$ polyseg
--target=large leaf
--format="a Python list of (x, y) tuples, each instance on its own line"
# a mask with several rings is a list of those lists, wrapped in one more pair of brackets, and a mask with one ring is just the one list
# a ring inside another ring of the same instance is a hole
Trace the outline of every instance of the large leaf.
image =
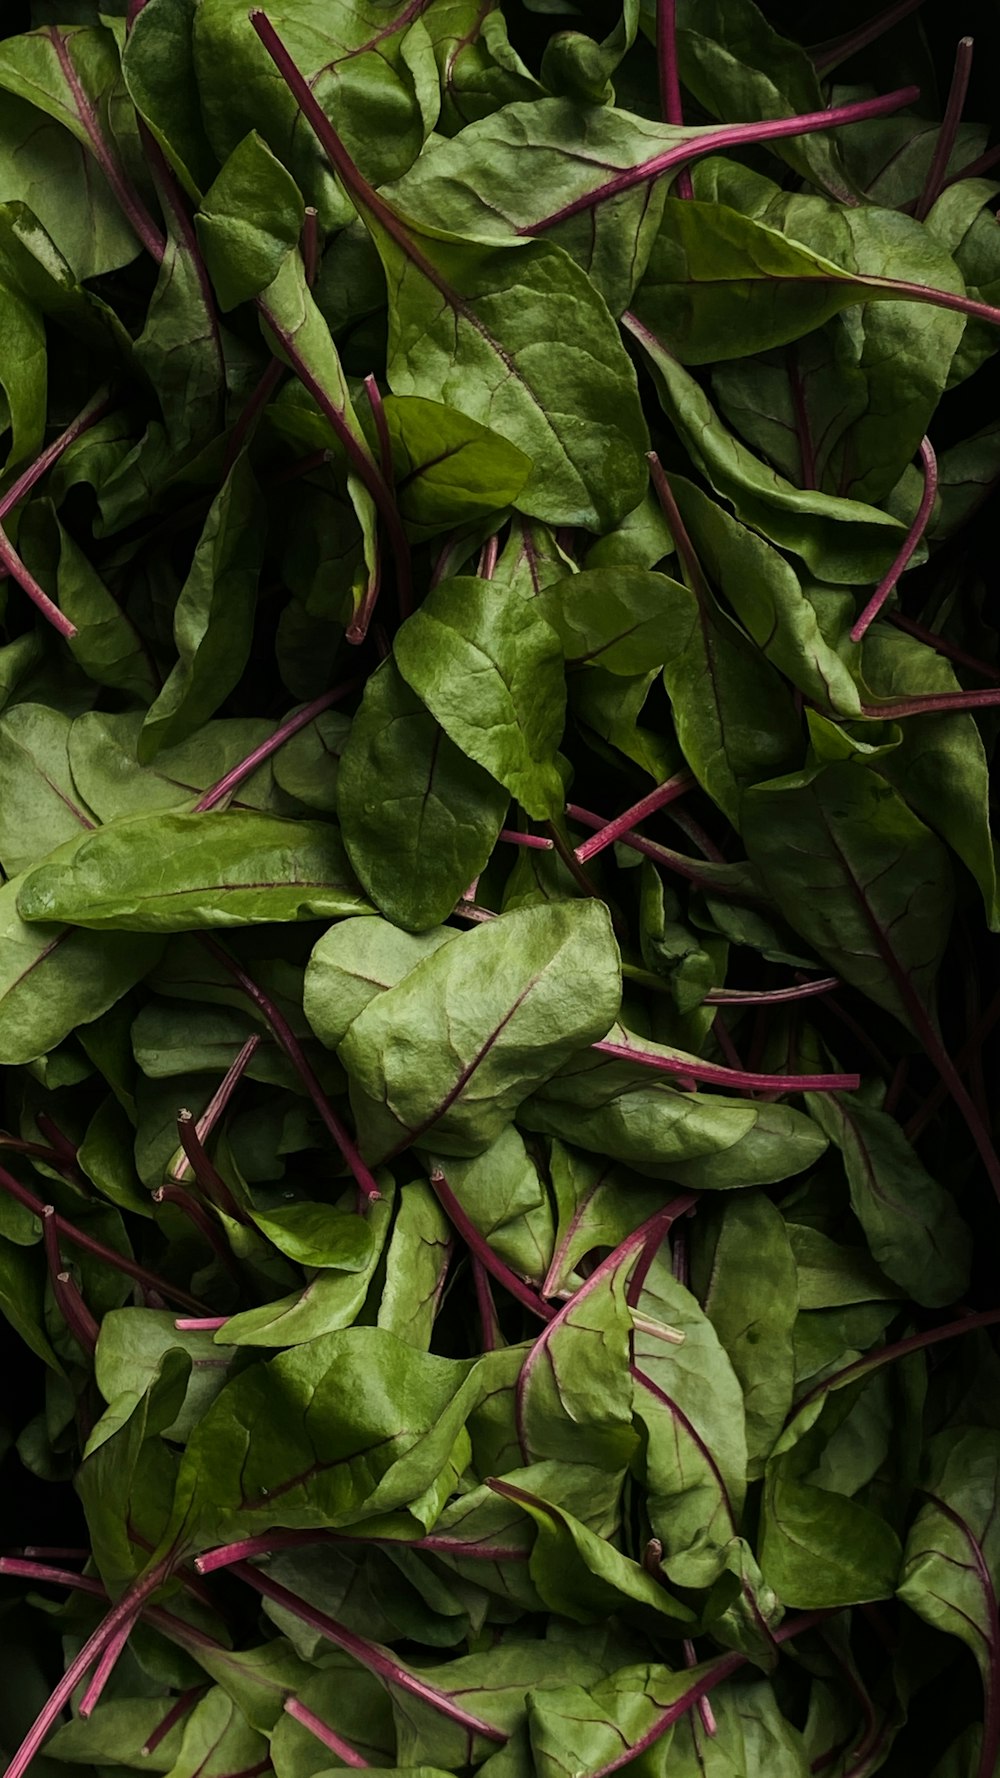
[(20, 887), (17, 910), (29, 921), (63, 920), (99, 931), (166, 932), (271, 921), (340, 916), (359, 912), (366, 906), (352, 879), (337, 832), (329, 824), (287, 821), (246, 809), (193, 814), (165, 812), (121, 820), (61, 849), (48, 863), (28, 873)]
[(558, 902), (508, 913), (461, 936), (418, 963), (398, 984), (375, 998), (356, 1016), (338, 1050), (351, 1081), (352, 1100), (369, 1151), (379, 1155), (427, 1139), (437, 1153), (475, 1154), (486, 1148), (512, 1117), (520, 1103), (570, 1055), (605, 1033), (616, 1014), (620, 990), (618, 954), (606, 909), (597, 902)]

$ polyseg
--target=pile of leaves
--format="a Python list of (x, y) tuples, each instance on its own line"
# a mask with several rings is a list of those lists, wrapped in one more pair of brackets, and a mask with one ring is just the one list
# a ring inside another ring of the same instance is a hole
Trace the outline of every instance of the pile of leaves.
[(180, 1778), (307, 1778), (345, 1766), (494, 1778), (805, 1778), (992, 1778), (1000, 1768), (998, 1160), (991, 1133), (1000, 918), (988, 779), (1000, 704), (995, 585), (1000, 152), (967, 113), (972, 40), (944, 67), (915, 0), (821, 7), (829, 40), (803, 48), (749, 0), (272, 0), (38, 0), (0, 37), (0, 1070), (0, 1304), (4, 1317), (0, 1735), (11, 1778), (132, 1769)]

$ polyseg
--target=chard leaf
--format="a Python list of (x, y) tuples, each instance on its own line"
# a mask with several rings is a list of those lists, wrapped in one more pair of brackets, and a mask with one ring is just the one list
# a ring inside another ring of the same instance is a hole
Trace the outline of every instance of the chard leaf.
[[(246, 809), (195, 814), (166, 812), (124, 819), (59, 849), (50, 861), (26, 874), (17, 895), (20, 916), (31, 921), (65, 920), (73, 926), (122, 932), (175, 932), (206, 927), (338, 916), (360, 912), (365, 904), (352, 879), (336, 830), (327, 824), (288, 821)], [(155, 876), (148, 869), (149, 859), (157, 860)]]

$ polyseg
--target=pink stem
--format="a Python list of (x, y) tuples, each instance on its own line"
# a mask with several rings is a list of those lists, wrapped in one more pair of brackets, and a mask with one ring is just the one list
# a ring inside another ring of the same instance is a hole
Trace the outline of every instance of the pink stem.
[(158, 264), (162, 263), (166, 249), (165, 240), (142, 201), (129, 182), (117, 160), (107, 145), (97, 115), (77, 73), (66, 38), (57, 27), (49, 27), (44, 33), (50, 42), (80, 120), (88, 136), (92, 153), (136, 237)]
[(70, 1332), (85, 1353), (92, 1359), (96, 1349), (100, 1330), (70, 1274), (62, 1268), (54, 1206), (45, 1205), (42, 1210), (43, 1243), (54, 1297), (60, 1313)]
[(916, 219), (921, 221), (925, 219), (941, 191), (947, 167), (954, 145), (967, 95), (973, 55), (973, 39), (967, 35), (958, 42), (952, 79), (943, 119), (931, 164), (914, 212)]
[(206, 1684), (198, 1684), (181, 1693), (142, 1746), (140, 1754), (147, 1757), (151, 1756), (173, 1730), (185, 1717), (206, 1692), (208, 1688)]
[(911, 1354), (967, 1333), (1000, 1324), (1000, 1309), (969, 1314), (957, 1320), (919, 1334), (911, 1336), (867, 1354), (819, 1382), (796, 1401), (785, 1424), (790, 1423), (807, 1404), (845, 1382), (850, 1378), (863, 1375)]
[(557, 1312), (541, 1299), (536, 1290), (522, 1280), (494, 1253), (486, 1239), (475, 1226), (451, 1189), (444, 1174), (437, 1168), (430, 1173), (429, 1183), (447, 1217), (463, 1240), (474, 1258), (525, 1307), (544, 1321), (552, 1322)]
[[(61, 1238), (89, 1253), (148, 1288), (197, 1313), (203, 1312), (204, 1306), (197, 1298), (171, 1284), (155, 1273), (137, 1264), (101, 1242), (77, 1229), (73, 1224), (55, 1212), (53, 1218), (56, 1230)], [(0, 1187), (34, 1213), (41, 1222), (46, 1207), (43, 1202), (0, 1166)]]
[(331, 1751), (347, 1766), (357, 1768), (366, 1768), (370, 1764), (327, 1724), (295, 1697), (291, 1696), (284, 1699), (283, 1710)]
[(525, 1423), (525, 1399), (532, 1372), (539, 1359), (547, 1352), (552, 1337), (587, 1298), (633, 1255), (655, 1254), (676, 1219), (687, 1212), (697, 1201), (695, 1193), (686, 1193), (670, 1201), (638, 1227), (595, 1267), (586, 1280), (562, 1306), (534, 1341), (522, 1365), (516, 1388), (516, 1420), (522, 1453), (526, 1464), (532, 1461)]
[[(23, 1778), (77, 1687), (87, 1676), (107, 1645), (114, 1639), (122, 1622), (134, 1622), (137, 1604), (141, 1607), (168, 1576), (173, 1558), (172, 1554), (142, 1577), (117, 1601), (85, 1643), (60, 1679), (7, 1767), (4, 1778)], [(83, 1577), (72, 1575), (66, 1583), (82, 1590), (96, 1590), (83, 1583)], [(0, 1571), (11, 1572), (5, 1560), (0, 1566)]]
[(771, 990), (732, 990), (723, 988), (709, 991), (704, 998), (704, 1004), (739, 1007), (761, 1006), (801, 1000), (825, 995), (837, 989), (841, 985), (837, 977), (829, 977), (805, 982), (781, 989)]
[[(676, 0), (657, 0), (656, 38), (661, 114), (667, 123), (683, 126), (683, 112), (676, 47)], [(686, 200), (693, 196), (690, 171), (685, 166), (679, 174), (676, 183), (678, 197)]]
[(483, 545), (477, 567), (477, 576), (482, 579), (488, 581), (493, 579), (499, 555), (499, 535), (495, 531)]
[(43, 616), (64, 639), (71, 640), (77, 636), (77, 629), (38, 584), (10, 542), (4, 530), (0, 525), (0, 562), (9, 574), (19, 585)]
[(74, 421), (18, 477), (0, 499), (0, 523), (78, 438), (82, 436), (108, 412), (111, 406), (110, 393), (101, 390), (84, 408)]
[(392, 486), (394, 479), (393, 457), (392, 444), (381, 394), (375, 376), (370, 374), (364, 379), (364, 386), (374, 422), (378, 444), (381, 472), (388, 485)]
[(225, 1326), (231, 1317), (227, 1316), (217, 1316), (213, 1317), (185, 1318), (176, 1318), (174, 1324), (177, 1331), (186, 1332), (214, 1332)]
[(360, 682), (356, 677), (340, 684), (316, 698), (288, 718), (264, 741), (205, 792), (194, 806), (193, 812), (205, 812), (214, 808), (224, 801), (269, 758), (297, 733), (314, 721), (320, 714), (355, 690)]
[(888, 614), (890, 622), (903, 631), (913, 636), (938, 653), (986, 679), (1000, 682), (1000, 670), (970, 654), (937, 632), (897, 611)]
[(691, 589), (700, 601), (708, 597), (709, 589), (698, 556), (676, 503), (670, 483), (656, 452), (650, 451), (647, 456), (655, 493), (669, 525), (675, 546)]
[[(253, 1033), (244, 1043), (195, 1126), (199, 1142), (203, 1144), (219, 1121), (248, 1065), (264, 1039), (257, 1033)], [(168, 1176), (172, 1183), (182, 1183), (189, 1166), (188, 1158), (182, 1148), (182, 1158), (173, 1165)]]
[[(698, 1706), (699, 1714), (706, 1734), (713, 1738), (717, 1733), (717, 1725), (711, 1705), (707, 1697), (702, 1697), (699, 1701)], [(693, 1641), (689, 1638), (685, 1638), (683, 1642), (683, 1648), (685, 1664), (689, 1669), (698, 1666), (698, 1655)]]
[(238, 1265), (227, 1241), (202, 1207), (184, 1187), (170, 1183), (165, 1183), (152, 1193), (154, 1202), (171, 1204), (189, 1221), (234, 1280), (241, 1281)]
[(736, 1070), (682, 1056), (644, 1051), (629, 1045), (602, 1040), (589, 1046), (594, 1051), (674, 1075), (731, 1087), (789, 1092), (802, 1091), (856, 1091), (860, 1085), (860, 1076), (856, 1074), (832, 1074), (806, 1075), (785, 1074), (771, 1075)]
[[(716, 881), (698, 869), (698, 862), (629, 831), (618, 836), (617, 842), (637, 851), (659, 863), (666, 869), (699, 886), (724, 896), (739, 893), (725, 883)], [(577, 823), (595, 829), (602, 829), (608, 824), (606, 818), (569, 802), (566, 806), (566, 814)]]
[(345, 1127), (329, 1103), (312, 1068), (291, 1028), (277, 1007), (259, 986), (215, 940), (203, 935), (201, 942), (217, 962), (236, 980), (243, 991), (259, 1008), (278, 1042), (285, 1051), (302, 1080), (317, 1111), (341, 1152), (359, 1187), (369, 1201), (376, 1201), (382, 1197), (374, 1178)]
[(671, 777), (574, 850), (580, 864), (585, 864), (593, 857), (654, 812), (685, 794), (697, 784), (691, 772), (685, 769)]
[(553, 841), (549, 838), (504, 828), (498, 836), (501, 841), (530, 849), (545, 850), (553, 850)]
[(743, 124), (727, 124), (691, 137), (634, 167), (623, 169), (600, 186), (571, 201), (538, 222), (523, 226), (516, 232), (526, 235), (535, 235), (630, 189), (666, 173), (697, 158), (735, 148), (821, 131), (892, 114), (920, 97), (919, 88), (910, 86), (882, 97), (802, 115)]
[(891, 568), (883, 578), (850, 631), (851, 641), (859, 642), (876, 617), (908, 565), (928, 524), (936, 497), (938, 484), (938, 469), (936, 456), (929, 439), (925, 436), (921, 441), (919, 451), (924, 479), (923, 494), (911, 527)]
[(817, 72), (822, 72), (844, 61), (869, 45), (912, 14), (920, 9), (925, 0), (897, 0), (894, 4), (855, 31), (812, 53), (812, 58)]
[(179, 1111), (176, 1122), (180, 1143), (196, 1182), (210, 1201), (232, 1220), (248, 1226), (249, 1220), (235, 1199), (228, 1185), (219, 1172), (204, 1148), (192, 1112), (185, 1107)]
[(994, 689), (921, 694), (908, 698), (895, 699), (883, 704), (861, 704), (862, 716), (869, 719), (890, 720), (900, 717), (991, 708), (1000, 705), (1000, 685)]
[(466, 1711), (431, 1683), (400, 1665), (382, 1645), (356, 1634), (259, 1570), (243, 1562), (232, 1565), (234, 1573), (263, 1596), (296, 1616), (318, 1634), (342, 1649), (387, 1684), (396, 1686), (471, 1732), (495, 1743), (504, 1744), (508, 1738), (504, 1732)]
[(124, 1650), (140, 1616), (142, 1608), (140, 1603), (133, 1612), (118, 1628), (104, 1649), (93, 1671), (92, 1676), (78, 1707), (78, 1715), (85, 1720), (90, 1717), (100, 1700), (102, 1694)]

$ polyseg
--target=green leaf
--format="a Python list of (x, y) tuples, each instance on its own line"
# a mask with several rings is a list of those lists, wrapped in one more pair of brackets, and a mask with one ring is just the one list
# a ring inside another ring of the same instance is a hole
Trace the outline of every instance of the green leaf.
[(293, 179), (256, 131), (251, 131), (230, 155), (203, 198), (195, 220), (199, 243), (222, 310), (226, 312), (258, 295), (277, 278), (286, 257), (298, 244), (304, 217), (304, 202)]
[[(299, 1346), (353, 1325), (364, 1303), (388, 1234), (393, 1200), (392, 1187), (382, 1180), (383, 1200), (374, 1204), (366, 1220), (345, 1212), (332, 1213), (323, 1205), (298, 1205), (279, 1208), (269, 1215), (254, 1214), (254, 1222), (281, 1251), (318, 1270), (301, 1289), (255, 1308), (246, 1308), (228, 1319), (221, 1335), (227, 1345), (268, 1348)], [(307, 1262), (302, 1256), (308, 1251), (312, 1256)]]
[[(616, 1013), (620, 992), (618, 953), (607, 911), (600, 902), (556, 902), (512, 912), (466, 933), (422, 960), (395, 986), (373, 999), (354, 1020), (338, 1050), (350, 1077), (352, 1100), (368, 1149), (381, 1155), (429, 1136), (435, 1153), (479, 1154), (497, 1137), (529, 1093), (556, 1071), (567, 1057), (606, 1032)], [(410, 1055), (420, 1054), (420, 1066), (414, 1070)]]
[(96, 826), (80, 799), (71, 774), (68, 750), (71, 722), (63, 713), (45, 706), (26, 703), (16, 705), (0, 716), (0, 862), (8, 877), (15, 876), (65, 842)]
[(338, 807), (345, 848), (361, 883), (383, 914), (408, 930), (421, 931), (445, 919), (491, 856), (506, 813), (509, 795), (482, 765), (462, 752), (389, 660), (370, 678), (344, 747), (338, 777)]
[[(255, 718), (222, 719), (205, 723), (187, 740), (160, 750), (152, 763), (145, 765), (138, 760), (138, 746), (144, 718), (140, 715), (88, 711), (74, 720), (68, 744), (74, 781), (102, 822), (191, 804), (274, 732), (274, 723)], [(275, 786), (271, 762), (265, 762), (241, 783), (230, 806), (286, 813), (289, 806)]]
[(18, 546), (29, 568), (51, 593), (62, 612), (75, 626), (78, 634), (68, 643), (74, 658), (91, 680), (149, 704), (156, 696), (161, 684), (149, 650), (138, 628), (59, 519), (49, 502), (35, 499), (26, 510), (19, 525)]
[(397, 502), (412, 537), (422, 541), (453, 527), (491, 514), (515, 502), (531, 470), (531, 460), (512, 442), (451, 407), (416, 396), (388, 395), (383, 405), (391, 443)]
[(246, 457), (238, 459), (212, 505), (175, 608), (173, 625), (178, 661), (145, 717), (138, 747), (140, 762), (148, 765), (162, 749), (186, 740), (214, 713), (240, 679), (250, 653), (255, 605), (266, 527), (259, 490)]
[(383, 919), (346, 920), (330, 929), (315, 945), (306, 971), (303, 1001), (307, 1020), (320, 1041), (332, 1049), (340, 1045), (355, 1017), (378, 995), (395, 986), (423, 960), (460, 935), (456, 929), (439, 927), (417, 934), (406, 933)]
[(157, 959), (162, 945), (152, 936), (127, 936), (119, 932), (89, 933), (52, 923), (27, 925), (17, 913), (17, 897), (26, 878), (16, 878), (0, 887), (0, 1064), (8, 1066), (29, 1061), (50, 1051), (77, 1027), (99, 1017), (148, 972)]
[(70, 844), (23, 879), (18, 896), (18, 912), (29, 921), (67, 920), (72, 925), (123, 932), (175, 932), (204, 927), (341, 916), (362, 911), (366, 905), (353, 883), (335, 827), (317, 822), (293, 822), (247, 810), (212, 811), (204, 814), (166, 812), (124, 819)]
[(538, 594), (538, 608), (559, 636), (569, 666), (596, 665), (606, 672), (630, 677), (663, 665), (671, 653), (678, 606), (685, 602), (686, 589), (663, 575), (602, 561), (599, 565), (557, 582)]
[(960, 1298), (968, 1287), (972, 1245), (971, 1234), (949, 1191), (925, 1170), (895, 1120), (855, 1095), (807, 1095), (811, 1115), (842, 1151), (854, 1209), (878, 1266), (916, 1301), (930, 1307), (939, 1307)]
[(565, 695), (561, 652), (556, 635), (540, 615), (513, 593), (502, 594), (492, 583), (461, 577), (439, 584), (396, 636), (394, 652), (401, 673), (455, 744), (509, 791), (535, 819), (561, 815), (564, 793), (555, 761), (563, 725)]
[(412, 1180), (399, 1193), (398, 1209), (386, 1257), (386, 1278), (378, 1309), (377, 1323), (422, 1352), (429, 1349), (452, 1251), (451, 1229), (431, 1188), (422, 1180)]
[(935, 979), (948, 937), (953, 894), (951, 869), (945, 848), (878, 776), (861, 764), (850, 762), (810, 770), (748, 791), (744, 804), (743, 834), (751, 858), (784, 917), (843, 978), (910, 1027), (933, 1015)]
[(994, 1509), (1000, 1464), (1000, 1434), (986, 1428), (971, 1426), (939, 1433), (927, 1446), (922, 1481), (923, 1501), (909, 1530), (897, 1595), (928, 1624), (963, 1641), (977, 1661), (988, 1698), (995, 1699), (997, 1648), (996, 1590), (1000, 1579), (1000, 1547)]

